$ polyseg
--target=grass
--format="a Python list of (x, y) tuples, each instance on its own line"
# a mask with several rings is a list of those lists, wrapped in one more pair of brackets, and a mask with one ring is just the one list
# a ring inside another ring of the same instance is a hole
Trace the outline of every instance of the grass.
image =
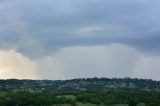
[(59, 98), (63, 97), (67, 99), (70, 99), (75, 100), (77, 98), (73, 95), (60, 95), (56, 97)]

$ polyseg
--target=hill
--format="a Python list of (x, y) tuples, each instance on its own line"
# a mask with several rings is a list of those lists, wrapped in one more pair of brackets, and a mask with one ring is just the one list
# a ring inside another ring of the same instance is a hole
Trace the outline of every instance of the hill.
[(0, 80), (0, 106), (160, 106), (160, 81), (156, 81), (149, 79), (140, 79), (134, 78), (136, 79), (126, 78), (111, 78), (113, 79), (107, 78), (79, 78), (81, 79), (61, 80), (22, 80), (14, 79)]
[(76, 91), (93, 90), (104, 90), (107, 88), (130, 88), (147, 89), (160, 89), (160, 81), (156, 81), (149, 79), (142, 79), (134, 78), (136, 79), (126, 78), (111, 78), (113, 79), (107, 78), (98, 78), (94, 77), (96, 78), (83, 78), (67, 80), (22, 80), (14, 79), (0, 80), (0, 89), (3, 89), (8, 88), (6, 89), (12, 88), (16, 88), (23, 89), (23, 88), (27, 89), (40, 90), (38, 89), (45, 90), (51, 90), (56, 91), (54, 90), (72, 91)]

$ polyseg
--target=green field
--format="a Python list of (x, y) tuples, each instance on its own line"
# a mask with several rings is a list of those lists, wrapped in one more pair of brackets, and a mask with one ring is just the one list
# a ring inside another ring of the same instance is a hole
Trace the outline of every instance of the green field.
[(77, 98), (73, 95), (60, 95), (56, 97), (58, 98), (62, 98), (63, 97), (67, 99), (70, 99), (75, 100)]

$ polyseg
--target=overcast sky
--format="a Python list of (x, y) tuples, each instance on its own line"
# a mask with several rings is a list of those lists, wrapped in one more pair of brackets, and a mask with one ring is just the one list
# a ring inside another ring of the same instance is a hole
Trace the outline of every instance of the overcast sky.
[(66, 79), (88, 77), (126, 77), (151, 78), (156, 80), (160, 80), (159, 76), (160, 72), (160, 13), (160, 1), (158, 0), (1, 0), (0, 3), (0, 78), (14, 78), (51, 79)]

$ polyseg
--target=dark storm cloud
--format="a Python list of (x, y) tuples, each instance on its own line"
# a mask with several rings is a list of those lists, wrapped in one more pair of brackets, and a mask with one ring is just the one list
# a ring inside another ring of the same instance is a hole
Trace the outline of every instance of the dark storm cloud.
[(105, 45), (115, 43), (125, 44), (126, 45), (131, 46), (146, 53), (159, 53), (160, 47), (160, 22), (159, 7), (160, 1), (156, 0), (152, 1), (148, 0), (136, 0), (132, 1), (124, 0), (85, 0), (78, 1), (72, 0), (63, 0), (59, 1), (53, 0), (15, 0), (13, 3), (9, 0), (5, 2), (1, 2), (0, 7), (0, 46), (1, 48), (14, 49), (19, 52), (29, 57), (36, 57), (48, 55), (63, 48), (73, 46), (86, 46)]

